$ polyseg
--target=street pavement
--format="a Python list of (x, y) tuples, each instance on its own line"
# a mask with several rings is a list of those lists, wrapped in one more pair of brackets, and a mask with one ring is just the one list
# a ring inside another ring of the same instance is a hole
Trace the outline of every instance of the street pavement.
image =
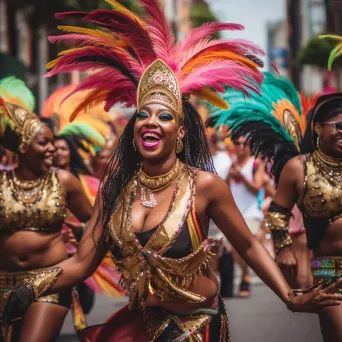
[[(248, 299), (231, 299), (225, 300), (226, 307), (229, 315), (231, 328), (232, 342), (323, 342), (319, 330), (318, 316), (311, 314), (294, 314), (287, 310), (285, 306), (265, 285), (259, 283), (252, 286), (252, 297)], [(88, 323), (92, 325), (101, 323), (113, 313), (126, 303), (125, 299), (119, 299), (113, 300), (106, 297), (97, 297), (94, 307), (88, 318)], [(60, 338), (56, 342), (78, 342), (74, 332), (70, 315), (66, 319)]]

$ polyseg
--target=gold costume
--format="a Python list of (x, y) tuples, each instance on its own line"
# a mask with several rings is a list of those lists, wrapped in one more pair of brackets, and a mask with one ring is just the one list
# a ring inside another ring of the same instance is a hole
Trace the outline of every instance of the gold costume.
[[(111, 220), (111, 235), (113, 260), (122, 275), (122, 283), (129, 295), (128, 310), (140, 310), (143, 314), (143, 318), (147, 328), (148, 341), (161, 341), (168, 328), (172, 327), (179, 330), (181, 334), (193, 336), (196, 342), (199, 332), (209, 325), (212, 319), (220, 319), (222, 331), (219, 341), (229, 341), (228, 320), (224, 311), (223, 304), (220, 300), (220, 310), (211, 310), (201, 309), (191, 313), (179, 315), (167, 311), (160, 307), (145, 307), (145, 301), (148, 293), (157, 294), (162, 301), (169, 302), (180, 300), (190, 303), (201, 303), (207, 299), (186, 289), (207, 267), (213, 255), (212, 250), (220, 243), (198, 235), (201, 229), (194, 213), (195, 185), (197, 171), (187, 167), (183, 164), (181, 173), (177, 182), (175, 195), (170, 206), (170, 210), (163, 221), (157, 228), (144, 246), (139, 241), (131, 225), (131, 211), (137, 185), (137, 177), (133, 178), (128, 184), (119, 200)], [(165, 257), (165, 253), (173, 247), (180, 233), (187, 225), (190, 236), (197, 241), (196, 248), (187, 256), (180, 258)]]
[(330, 223), (342, 217), (342, 163), (326, 156), (321, 151), (315, 151), (315, 152), (306, 156), (305, 163), (304, 197), (301, 206), (302, 211), (305, 216), (312, 218), (319, 218), (324, 217), (328, 218)]
[(57, 177), (57, 169), (51, 169), (45, 177), (40, 182), (37, 187), (33, 187), (38, 192), (34, 195), (38, 196), (35, 201), (31, 203), (27, 203), (22, 200), (23, 195), (22, 192), (22, 186), (15, 177), (14, 171), (2, 171), (0, 174), (0, 234), (8, 233), (13, 233), (17, 231), (32, 231), (52, 233), (60, 231), (66, 216), (66, 198)]

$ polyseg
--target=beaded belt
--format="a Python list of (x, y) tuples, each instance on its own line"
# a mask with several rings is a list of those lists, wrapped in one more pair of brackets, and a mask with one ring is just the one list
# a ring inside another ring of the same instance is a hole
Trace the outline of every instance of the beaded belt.
[[(315, 281), (322, 282), (325, 286), (335, 281), (342, 276), (342, 256), (335, 257), (331, 257), (325, 257), (315, 258), (311, 263), (311, 267), (313, 276)], [(341, 286), (338, 292), (342, 294), (342, 290)]]

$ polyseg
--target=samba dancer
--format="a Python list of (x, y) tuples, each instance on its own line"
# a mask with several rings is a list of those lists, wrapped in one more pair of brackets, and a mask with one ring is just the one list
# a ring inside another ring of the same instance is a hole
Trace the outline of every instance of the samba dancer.
[[(0, 142), (2, 146), (11, 151), (18, 154), (18, 166), (12, 171), (1, 171), (0, 178), (0, 225), (1, 229), (0, 242), (1, 249), (0, 266), (0, 284), (2, 293), (6, 299), (11, 291), (17, 284), (34, 275), (38, 274), (51, 266), (67, 258), (65, 247), (61, 234), (62, 225), (65, 219), (67, 207), (83, 222), (87, 221), (91, 214), (91, 207), (82, 190), (80, 182), (69, 172), (52, 168), (52, 159), (54, 151), (53, 142), (53, 134), (50, 128), (39, 120), (36, 115), (31, 113), (34, 105), (34, 99), (32, 94), (22, 81), (11, 76), (0, 81), (0, 113), (1, 119)], [(50, 342), (55, 341), (61, 329), (72, 300), (71, 288), (67, 287), (57, 293), (37, 298), (27, 312), (21, 322), (13, 325), (7, 335), (6, 341), (16, 341), (20, 340)]]
[(241, 90), (256, 90), (256, 84), (262, 80), (258, 70), (259, 60), (255, 55), (258, 50), (253, 44), (242, 41), (209, 39), (211, 35), (223, 29), (242, 27), (230, 24), (213, 23), (194, 30), (184, 42), (175, 45), (163, 12), (154, 0), (139, 0), (146, 13), (146, 22), (113, 0), (108, 0), (114, 7), (114, 11), (98, 10), (87, 14), (78, 12), (82, 19), (106, 27), (109, 31), (74, 28), (63, 28), (70, 31), (81, 32), (82, 48), (70, 50), (49, 65), (55, 68), (49, 75), (62, 71), (93, 69), (97, 66), (101, 69), (87, 78), (78, 88), (92, 88), (91, 95), (80, 104), (79, 110), (100, 98), (106, 101), (105, 110), (118, 101), (137, 106), (137, 112), (129, 122), (120, 140), (107, 170), (106, 178), (95, 205), (95, 212), (74, 256), (29, 280), (12, 291), (4, 314), (5, 322), (9, 323), (23, 314), (37, 296), (58, 291), (81, 281), (94, 272), (107, 250), (111, 250), (129, 295), (129, 303), (102, 326), (86, 329), (84, 335), (90, 341), (148, 341), (201, 340), (226, 342), (230, 340), (227, 316), (219, 296), (217, 279), (209, 267), (212, 250), (218, 243), (206, 238), (209, 220), (213, 220), (241, 255), (255, 271), (293, 311), (314, 311), (327, 305), (340, 305), (340, 297), (330, 293), (340, 282), (325, 290), (313, 289), (307, 294), (298, 293), (291, 290), (271, 257), (250, 232), (236, 206), (226, 183), (212, 172), (213, 168), (204, 128), (197, 112), (188, 100), (190, 95), (200, 96), (222, 107), (228, 107), (216, 92), (226, 86), (233, 86)]

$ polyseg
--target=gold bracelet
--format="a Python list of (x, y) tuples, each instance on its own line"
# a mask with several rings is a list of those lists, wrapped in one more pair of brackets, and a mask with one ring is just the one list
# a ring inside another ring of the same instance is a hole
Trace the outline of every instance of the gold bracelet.
[(294, 313), (295, 312), (293, 306), (293, 302), (292, 302), (295, 297), (302, 293), (302, 290), (298, 289), (291, 289), (288, 293), (287, 299), (285, 303), (286, 303), (287, 308)]

